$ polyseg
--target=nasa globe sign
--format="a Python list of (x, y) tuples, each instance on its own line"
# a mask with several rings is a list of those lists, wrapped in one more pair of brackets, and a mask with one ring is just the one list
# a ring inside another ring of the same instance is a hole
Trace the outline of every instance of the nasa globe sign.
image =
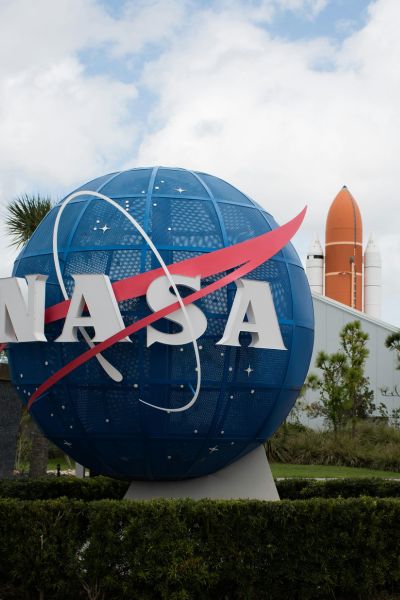
[(304, 269), (290, 242), (305, 214), (289, 215), (286, 223), (279, 227), (269, 213), (231, 185), (214, 176), (181, 169), (155, 167), (112, 173), (91, 181), (56, 205), (42, 222), (15, 262), (13, 277), (0, 280), (0, 342), (7, 343), (12, 377), (20, 396), (48, 438), (78, 462), (99, 473), (124, 479), (175, 480), (208, 475), (239, 459), (264, 442), (284, 420), (294, 404), (307, 372), (313, 345), (313, 307)]

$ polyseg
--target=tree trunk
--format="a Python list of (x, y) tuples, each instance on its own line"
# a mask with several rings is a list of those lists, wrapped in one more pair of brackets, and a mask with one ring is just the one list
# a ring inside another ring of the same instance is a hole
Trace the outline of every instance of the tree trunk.
[(31, 432), (32, 438), (32, 444), (30, 453), (29, 478), (36, 478), (45, 476), (47, 472), (48, 454), (48, 440), (43, 435), (32, 418), (32, 428)]
[(352, 425), (351, 436), (353, 440), (355, 438), (356, 428), (356, 417), (353, 413), (352, 421)]
[(12, 477), (15, 463), (17, 444), (18, 431), (21, 417), (22, 407), (18, 395), (9, 380), (8, 364), (0, 364), (0, 478), (8, 478)]

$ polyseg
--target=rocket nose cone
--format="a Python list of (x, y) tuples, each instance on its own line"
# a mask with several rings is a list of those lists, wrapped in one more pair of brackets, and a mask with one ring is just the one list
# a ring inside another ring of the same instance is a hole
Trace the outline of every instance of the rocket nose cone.
[(365, 255), (370, 254), (376, 254), (380, 255), (380, 249), (372, 234), (371, 233), (365, 250)]
[(308, 255), (323, 255), (323, 252), (321, 244), (318, 238), (316, 237), (312, 243), (310, 245), (308, 251)]
[(362, 222), (360, 210), (356, 201), (345, 185), (335, 197), (330, 207), (327, 218), (326, 227), (326, 243), (341, 242), (351, 242), (362, 243)]

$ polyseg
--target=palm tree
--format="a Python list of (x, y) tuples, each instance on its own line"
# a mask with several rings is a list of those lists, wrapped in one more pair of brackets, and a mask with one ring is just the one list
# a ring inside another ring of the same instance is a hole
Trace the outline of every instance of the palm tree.
[[(30, 238), (39, 224), (52, 207), (52, 203), (50, 198), (37, 195), (22, 194), (9, 203), (6, 209), (6, 215), (5, 224), (7, 232), (12, 240), (11, 245), (18, 247), (26, 243)], [(30, 455), (30, 461), (29, 477), (38, 477), (46, 474), (48, 459), (48, 441), (41, 433), (36, 424), (32, 421), (30, 429), (32, 440)], [(10, 404), (8, 414), (16, 414), (15, 407), (11, 406), (15, 402), (15, 398), (10, 397)], [(14, 447), (9, 448), (9, 452), (12, 452), (15, 460), (16, 447), (16, 443)], [(20, 410), (15, 417), (20, 419), (21, 415)]]
[(398, 364), (397, 369), (400, 369), (400, 331), (391, 334), (386, 338), (385, 343), (386, 347), (397, 352)]
[(9, 203), (6, 209), (7, 213), (5, 224), (8, 233), (12, 240), (11, 245), (18, 247), (26, 243), (30, 238), (39, 224), (52, 207), (52, 203), (50, 198), (37, 195), (22, 194)]

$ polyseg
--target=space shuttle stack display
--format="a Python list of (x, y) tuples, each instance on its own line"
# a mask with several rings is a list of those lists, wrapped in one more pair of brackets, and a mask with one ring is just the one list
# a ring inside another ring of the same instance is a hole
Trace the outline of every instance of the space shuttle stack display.
[(331, 204), (327, 217), (325, 237), (325, 257), (322, 251), (321, 245), (317, 238), (312, 244), (307, 255), (307, 264), (306, 268), (310, 286), (313, 292), (322, 294), (359, 311), (363, 311), (376, 318), (380, 318), (381, 302), (381, 262), (379, 249), (371, 237), (363, 254), (362, 225), (361, 214), (357, 203), (345, 185), (344, 185)]

